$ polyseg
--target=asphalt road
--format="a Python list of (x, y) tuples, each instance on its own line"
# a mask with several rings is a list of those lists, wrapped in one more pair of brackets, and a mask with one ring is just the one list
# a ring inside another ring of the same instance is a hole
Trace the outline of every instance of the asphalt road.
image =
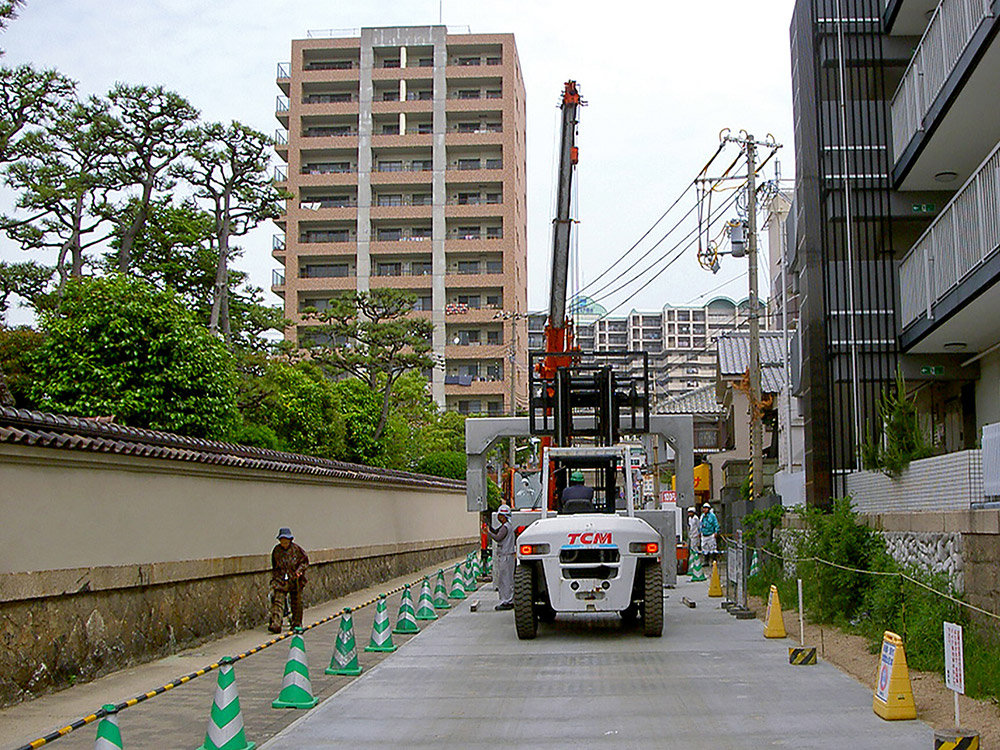
[[(493, 612), (496, 594), (485, 589), (410, 640), (406, 645), (265, 743), (260, 750), (345, 747), (466, 748), (704, 748), (871, 748), (899, 750), (933, 747), (933, 731), (920, 721), (885, 722), (872, 712), (872, 690), (828, 664), (789, 666), (786, 651), (792, 640), (764, 640), (759, 620), (738, 621), (707, 597), (707, 583), (685, 583), (667, 591), (666, 624), (662, 639), (644, 638), (639, 629), (623, 630), (617, 616), (572, 616), (541, 627), (536, 641), (518, 641), (511, 612)], [(696, 610), (681, 605), (682, 595), (697, 601)], [(470, 602), (480, 599), (480, 612), (470, 612)]]

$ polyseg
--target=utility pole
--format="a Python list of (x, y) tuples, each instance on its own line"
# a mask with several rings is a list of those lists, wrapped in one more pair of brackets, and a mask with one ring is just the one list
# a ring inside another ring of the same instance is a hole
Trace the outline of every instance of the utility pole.
[(750, 440), (751, 454), (750, 477), (750, 502), (754, 503), (759, 493), (758, 488), (763, 486), (762, 447), (762, 428), (759, 407), (761, 398), (760, 346), (758, 287), (758, 258), (756, 216), (756, 187), (755, 182), (756, 160), (756, 143), (752, 135), (747, 135), (745, 145), (748, 167), (747, 189), (749, 286), (750, 328), (749, 356), (750, 416)]

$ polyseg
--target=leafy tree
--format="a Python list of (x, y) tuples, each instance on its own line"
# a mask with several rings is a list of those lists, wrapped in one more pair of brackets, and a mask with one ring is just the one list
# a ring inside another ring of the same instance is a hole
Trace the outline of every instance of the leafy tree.
[(239, 365), (240, 379), (238, 401), (243, 423), (235, 438), (240, 442), (333, 459), (343, 458), (347, 454), (345, 421), (341, 411), (341, 395), (334, 383), (325, 377), (315, 364), (308, 362), (293, 363), (268, 357), (258, 353), (250, 353), (243, 357)]
[[(148, 210), (146, 222), (134, 241), (131, 264), (133, 272), (161, 289), (171, 289), (177, 292), (204, 325), (209, 324), (218, 256), (214, 243), (214, 217), (192, 201), (176, 205), (165, 199), (152, 201)], [(231, 343), (242, 349), (263, 349), (267, 343), (259, 336), (264, 330), (282, 330), (286, 322), (281, 308), (264, 304), (262, 290), (249, 284), (247, 273), (229, 268), (229, 286)], [(118, 267), (117, 251), (120, 246), (123, 227), (119, 225), (111, 243), (113, 251), (107, 258), (105, 264), (110, 271)], [(240, 257), (242, 250), (235, 247), (230, 250), (230, 260)]]
[(47, 410), (86, 416), (112, 414), (120, 422), (134, 426), (168, 430), (199, 437), (228, 438), (237, 421), (233, 359), (223, 344), (198, 325), (174, 292), (159, 292), (143, 281), (121, 275), (107, 277), (70, 280), (57, 307), (42, 310), (39, 319), (45, 338), (33, 357), (35, 379), (31, 387), (31, 397)]
[(28, 63), (14, 67), (0, 67), (0, 163), (14, 161), (22, 156), (22, 137), (32, 129), (49, 126), (74, 99), (75, 86), (74, 82), (53, 70), (38, 71)]
[(420, 473), (462, 480), (466, 479), (466, 468), (467, 460), (465, 454), (455, 451), (443, 451), (426, 454), (417, 464), (416, 471)]
[(315, 325), (313, 335), (320, 334), (325, 337), (326, 343), (309, 347), (312, 357), (334, 376), (351, 375), (363, 381), (371, 390), (381, 395), (381, 408), (373, 436), (376, 441), (382, 437), (389, 416), (393, 391), (400, 377), (411, 371), (419, 371), (432, 366), (430, 337), (434, 326), (429, 320), (407, 317), (415, 301), (414, 295), (398, 290), (381, 288), (365, 292), (358, 292), (331, 299), (326, 311), (307, 313), (306, 321)]
[(434, 420), (420, 430), (416, 439), (425, 452), (448, 451), (455, 451), (465, 454), (465, 416), (457, 412), (445, 411), (437, 414)]
[(198, 111), (184, 98), (159, 86), (152, 87), (143, 85), (131, 86), (119, 83), (109, 93), (108, 98), (114, 109), (114, 127), (109, 136), (114, 144), (119, 178), (123, 186), (137, 189), (138, 194), (116, 213), (116, 222), (119, 226), (118, 271), (125, 273), (129, 268), (133, 244), (144, 226), (155, 191), (169, 190), (175, 184), (168, 176), (168, 168), (181, 157), (192, 141)]
[(0, 29), (6, 29), (10, 22), (17, 17), (17, 13), (20, 7), (24, 5), (24, 0), (5, 0), (0, 3)]
[(380, 419), (380, 396), (365, 383), (355, 378), (348, 378), (335, 383), (335, 387), (340, 399), (340, 409), (345, 425), (345, 445), (344, 460), (371, 465), (384, 465), (386, 459), (384, 438), (376, 432), (376, 426)]
[(0, 404), (33, 410), (36, 406), (30, 396), (30, 388), (32, 380), (31, 363), (34, 352), (41, 344), (42, 337), (38, 332), (26, 327), (8, 328), (0, 325)]
[(197, 197), (206, 202), (213, 217), (216, 248), (218, 253), (208, 329), (213, 333), (221, 332), (228, 341), (231, 334), (229, 288), (229, 266), (232, 238), (244, 234), (268, 218), (278, 218), (280, 211), (279, 204), (288, 194), (276, 187), (268, 173), (272, 140), (265, 135), (236, 121), (227, 126), (216, 122), (201, 126), (195, 132), (188, 153), (190, 158), (171, 167), (170, 174), (184, 179), (193, 186)]
[(83, 273), (86, 249), (106, 240), (111, 232), (106, 223), (110, 207), (107, 194), (117, 187), (112, 167), (113, 152), (109, 137), (115, 123), (107, 114), (107, 104), (93, 98), (85, 103), (78, 103), (65, 113), (58, 116), (47, 130), (29, 133), (21, 140), (25, 157), (8, 167), (8, 184), (20, 192), (16, 206), (37, 215), (33, 220), (6, 223), (7, 233), (26, 249), (56, 248), (58, 252), (56, 268), (62, 289), (68, 276), (79, 277)]
[(0, 321), (4, 318), (9, 305), (9, 298), (15, 294), (33, 303), (41, 297), (53, 274), (53, 269), (31, 261), (16, 263), (10, 263), (0, 260)]

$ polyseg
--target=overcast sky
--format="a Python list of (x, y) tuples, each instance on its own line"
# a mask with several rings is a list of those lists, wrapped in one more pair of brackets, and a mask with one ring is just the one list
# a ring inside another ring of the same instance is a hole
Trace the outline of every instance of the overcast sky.
[[(545, 2), (538, 0), (442, 0), (443, 23), (477, 32), (514, 32), (527, 90), (529, 306), (547, 308), (557, 107), (563, 81), (575, 78), (587, 103), (579, 127), (578, 211), (580, 264), (583, 283), (593, 278), (637, 239), (688, 184), (715, 149), (722, 127), (772, 135), (785, 146), (779, 153), (783, 177), (793, 175), (791, 95), (788, 30), (793, 0), (677, 2), (673, 1)], [(207, 120), (241, 120), (269, 134), (279, 126), (274, 117), (276, 63), (290, 59), (290, 39), (305, 37), (307, 30), (438, 23), (439, 0), (288, 1), (282, 0), (30, 0), (2, 38), (7, 65), (30, 61), (39, 67), (55, 67), (78, 82), (83, 93), (105, 93), (116, 81), (163, 85), (189, 98)], [(745, 261), (725, 258), (718, 276), (700, 270), (691, 251), (644, 290), (628, 300), (628, 289), (603, 302), (610, 307), (623, 303), (620, 312), (696, 302), (720, 294), (746, 296)], [(247, 237), (244, 264), (258, 285), (270, 288), (272, 225)], [(0, 238), (0, 258), (23, 259), (25, 254)], [(679, 207), (685, 211), (694, 201), (689, 196)]]

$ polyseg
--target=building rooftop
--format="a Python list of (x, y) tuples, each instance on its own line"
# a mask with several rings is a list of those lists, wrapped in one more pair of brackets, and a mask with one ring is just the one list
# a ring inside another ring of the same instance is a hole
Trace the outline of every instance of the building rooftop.
[[(717, 338), (717, 351), (718, 373), (721, 380), (740, 379), (749, 367), (749, 332), (729, 332)], [(760, 331), (761, 388), (763, 393), (777, 393), (782, 389), (784, 381), (783, 372), (784, 357), (782, 352), (783, 336), (782, 332)]]
[(716, 400), (716, 388), (715, 384), (710, 383), (682, 394), (665, 399), (661, 402), (657, 410), (659, 413), (676, 414), (691, 414), (717, 416), (725, 414), (726, 408)]

